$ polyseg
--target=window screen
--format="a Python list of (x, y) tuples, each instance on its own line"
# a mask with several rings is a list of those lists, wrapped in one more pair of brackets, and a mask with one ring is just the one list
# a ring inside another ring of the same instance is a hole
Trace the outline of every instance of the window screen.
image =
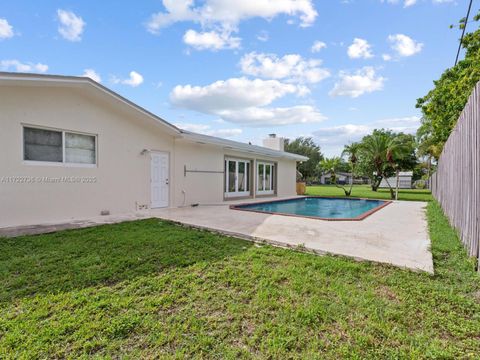
[(63, 132), (24, 127), (24, 160), (54, 162), (63, 162), (62, 133)]
[(71, 133), (65, 132), (65, 162), (68, 163), (91, 164), (96, 164), (95, 147), (95, 136)]

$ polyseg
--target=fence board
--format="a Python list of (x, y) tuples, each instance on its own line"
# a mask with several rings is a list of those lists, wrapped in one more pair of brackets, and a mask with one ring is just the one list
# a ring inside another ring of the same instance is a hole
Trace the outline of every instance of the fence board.
[(473, 91), (453, 130), (446, 143), (439, 159), (436, 173), (431, 176), (430, 183), (432, 193), (439, 203), (453, 226), (459, 231), (462, 242), (466, 248), (469, 255), (475, 257), (480, 261), (480, 228), (479, 224), (480, 208), (480, 81)]

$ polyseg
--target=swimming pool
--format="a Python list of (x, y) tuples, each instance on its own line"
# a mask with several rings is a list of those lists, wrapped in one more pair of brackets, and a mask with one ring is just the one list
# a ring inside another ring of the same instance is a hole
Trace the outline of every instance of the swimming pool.
[(232, 209), (284, 215), (306, 217), (327, 220), (362, 220), (390, 203), (390, 201), (375, 200), (367, 199), (345, 198), (311, 197), (303, 197), (299, 198), (237, 205), (231, 205)]

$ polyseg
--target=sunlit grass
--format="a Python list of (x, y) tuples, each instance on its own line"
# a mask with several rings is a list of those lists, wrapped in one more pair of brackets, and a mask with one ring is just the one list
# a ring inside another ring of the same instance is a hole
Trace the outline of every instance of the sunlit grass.
[[(354, 185), (351, 196), (354, 197), (380, 199), (391, 199), (390, 193), (389, 189), (378, 189), (376, 192), (372, 191), (370, 185)], [(342, 189), (332, 185), (319, 185), (317, 186), (308, 186), (306, 195), (323, 196), (345, 197), (345, 193)], [(423, 201), (431, 201), (432, 199), (431, 193), (429, 190), (411, 189), (399, 189), (399, 196), (398, 200)]]
[(358, 262), (343, 257), (319, 256), (266, 246), (256, 246), (249, 242), (182, 227), (158, 220), (147, 220), (51, 234), (0, 240), (0, 358), (85, 358), (89, 357), (126, 358), (310, 358), (476, 358), (480, 352), (480, 278), (435, 201), (427, 204), (435, 268), (435, 276), (367, 262)]

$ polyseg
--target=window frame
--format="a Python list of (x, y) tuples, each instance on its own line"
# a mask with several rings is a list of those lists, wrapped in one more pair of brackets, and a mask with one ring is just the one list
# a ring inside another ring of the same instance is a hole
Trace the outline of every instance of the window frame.
[[(66, 167), (90, 168), (94, 168), (98, 167), (98, 135), (79, 131), (75, 131), (50, 127), (34, 125), (30, 124), (22, 123), (21, 139), (22, 152), (22, 163), (25, 165), (43, 166)], [(30, 128), (49, 131), (62, 132), (62, 162), (58, 162), (35, 160), (25, 160), (25, 128)], [(66, 133), (82, 135), (94, 137), (95, 141), (95, 163), (91, 164), (83, 163), (73, 163), (65, 161), (66, 157), (66, 150), (65, 135)]]
[[(255, 174), (256, 172), (256, 181), (255, 188), (256, 194), (260, 196), (271, 195), (275, 195), (277, 190), (276, 181), (276, 177), (275, 172), (276, 174), (277, 164), (274, 162), (261, 160), (257, 160), (256, 165)], [(266, 170), (266, 166), (270, 167), (270, 190), (265, 190), (266, 178), (265, 180)], [(258, 178), (261, 174), (262, 180), (262, 189), (264, 190), (259, 190), (259, 185)], [(263, 174), (259, 173), (259, 166), (263, 164)]]

